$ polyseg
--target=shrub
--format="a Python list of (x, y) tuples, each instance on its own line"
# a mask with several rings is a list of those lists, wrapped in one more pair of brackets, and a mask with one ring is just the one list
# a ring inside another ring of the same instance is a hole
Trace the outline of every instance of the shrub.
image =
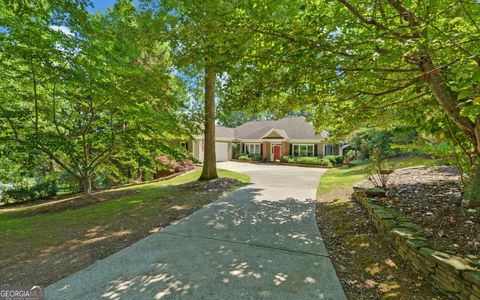
[(338, 165), (344, 162), (344, 157), (340, 155), (328, 155), (324, 157), (322, 158), (329, 161), (330, 161), (332, 165)]
[(372, 161), (370, 165), (366, 169), (369, 181), (377, 188), (386, 188), (388, 183), (389, 177), (393, 170), (385, 169), (385, 166), (383, 158), (381, 155), (381, 151), (377, 149), (372, 149), (370, 156)]
[(31, 185), (25, 183), (13, 186), (13, 188), (6, 189), (2, 191), (0, 201), (6, 203), (11, 203), (18, 202), (31, 201), (43, 198), (48, 198), (56, 196), (57, 190), (57, 185), (55, 181), (45, 181)]
[(176, 162), (169, 159), (168, 157), (164, 156), (160, 156), (154, 159), (160, 165), (174, 172), (183, 172), (188, 171), (194, 169), (195, 166), (192, 160), (188, 159), (182, 162)]
[(324, 161), (321, 159), (314, 157), (298, 157), (296, 161), (298, 163), (302, 164), (319, 165), (324, 165)]
[(236, 158), (240, 160), (251, 161), (260, 161), (262, 160), (262, 156), (259, 154), (247, 154), (245, 155), (241, 155)]
[(288, 163), (302, 164), (309, 165), (316, 165), (330, 167), (334, 165), (328, 160), (322, 159), (324, 158), (312, 157), (304, 157), (288, 156), (285, 156), (281, 157), (281, 162)]

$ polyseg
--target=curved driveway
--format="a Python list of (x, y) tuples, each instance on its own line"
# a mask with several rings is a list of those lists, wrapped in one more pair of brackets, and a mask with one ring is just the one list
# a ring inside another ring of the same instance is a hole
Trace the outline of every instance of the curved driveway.
[(223, 162), (218, 167), (248, 174), (252, 178), (252, 183), (222, 198), (182, 220), (84, 269), (53, 284), (46, 289), (46, 299), (346, 299), (322, 241), (315, 219), (315, 195), (317, 186), (324, 169), (262, 164)]

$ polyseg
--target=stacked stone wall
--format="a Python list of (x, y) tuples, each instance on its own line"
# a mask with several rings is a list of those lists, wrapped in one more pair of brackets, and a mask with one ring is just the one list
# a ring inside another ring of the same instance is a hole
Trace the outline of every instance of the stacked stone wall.
[(383, 192), (373, 189), (358, 189), (354, 192), (353, 196), (367, 211), (376, 228), (379, 232), (391, 245), (404, 260), (436, 287), (442, 290), (452, 298), (459, 299), (480, 300), (480, 257), (472, 255), (459, 256), (449, 251), (443, 250), (429, 242), (424, 232), (421, 227), (411, 222), (394, 209), (379, 204), (375, 197)]

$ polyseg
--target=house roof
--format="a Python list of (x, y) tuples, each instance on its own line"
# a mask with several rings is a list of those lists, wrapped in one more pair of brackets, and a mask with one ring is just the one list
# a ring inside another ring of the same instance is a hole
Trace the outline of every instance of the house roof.
[(220, 126), (216, 126), (216, 138), (221, 138), (253, 140), (260, 140), (263, 138), (267, 137), (273, 132), (274, 132), (284, 139), (297, 140), (325, 140), (328, 136), (328, 132), (323, 129), (320, 133), (316, 133), (312, 123), (306, 121), (305, 117), (292, 117), (290, 118), (286, 118), (275, 121), (256, 121), (248, 122), (235, 128), (231, 128)]
[(216, 138), (221, 138), (234, 139), (235, 137), (234, 128), (232, 128), (221, 126), (216, 126), (215, 130), (215, 134)]
[(262, 139), (287, 139), (289, 138), (288, 135), (285, 131), (286, 130), (276, 128), (272, 128), (266, 133), (262, 136)]

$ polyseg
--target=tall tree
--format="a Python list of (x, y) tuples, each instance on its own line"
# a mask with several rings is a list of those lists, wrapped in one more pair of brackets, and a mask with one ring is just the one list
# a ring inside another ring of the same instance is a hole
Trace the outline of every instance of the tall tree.
[(239, 101), (229, 102), (234, 108), (250, 106), (259, 109), (274, 106), (280, 115), (294, 108), (306, 107), (314, 113), (316, 125), (344, 131), (364, 121), (388, 122), (390, 117), (408, 123), (421, 123), (425, 120), (440, 120), (439, 116), (445, 115), (454, 127), (458, 127), (465, 151), (464, 155), (471, 164), (470, 179), (465, 195), (466, 200), (480, 204), (480, 61), (477, 54), (478, 42), (480, 35), (480, 11), (477, 3), (462, 1), (399, 1), (395, 0), (369, 1), (342, 0), (306, 1), (288, 3), (260, 1), (256, 10), (247, 10), (241, 15), (232, 15), (231, 25), (250, 30), (253, 46), (236, 72), (230, 74), (229, 83), (232, 96), (239, 95)]
[(169, 0), (163, 1), (153, 1), (143, 0), (143, 8), (152, 12), (157, 22), (157, 27), (170, 34), (170, 40), (174, 53), (175, 60), (180, 72), (184, 74), (184, 78), (191, 83), (204, 86), (205, 113), (204, 127), (205, 135), (205, 149), (203, 169), (200, 180), (209, 180), (217, 177), (215, 153), (215, 103), (217, 99), (215, 95), (215, 82), (217, 77), (224, 74), (230, 67), (236, 63), (242, 52), (248, 39), (246, 32), (238, 32), (235, 28), (228, 25), (229, 15), (233, 14), (239, 6), (240, 1), (225, 1), (221, 0), (207, 1)]
[(41, 151), (72, 176), (82, 183), (84, 192), (89, 195), (92, 191), (92, 181), (96, 170), (116, 153), (124, 151), (126, 144), (143, 143), (163, 145), (176, 134), (183, 132), (186, 126), (179, 126), (185, 119), (182, 112), (183, 101), (181, 87), (173, 75), (169, 57), (169, 48), (163, 43), (139, 38), (143, 29), (139, 25), (137, 12), (130, 1), (120, 1), (104, 15), (89, 15), (83, 5), (73, 2), (66, 9), (52, 1), (49, 5), (19, 11), (12, 7), (10, 17), (3, 19), (4, 29), (0, 41), (2, 78), (0, 85), (0, 137), (3, 142), (26, 145), (33, 150)]
[(206, 65), (205, 70), (205, 119), (204, 126), (205, 130), (204, 135), (205, 144), (204, 159), (204, 163), (200, 180), (209, 180), (218, 177), (216, 167), (215, 138), (215, 90), (216, 72), (214, 67), (210, 65)]

